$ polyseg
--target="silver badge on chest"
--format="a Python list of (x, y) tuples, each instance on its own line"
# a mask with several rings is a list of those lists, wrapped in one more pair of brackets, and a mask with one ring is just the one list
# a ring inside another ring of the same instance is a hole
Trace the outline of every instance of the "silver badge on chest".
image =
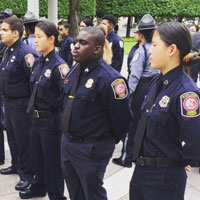
[(162, 98), (159, 102), (160, 107), (162, 108), (166, 108), (167, 107), (170, 100), (170, 97), (169, 97), (165, 95), (165, 96), (162, 97)]
[(51, 74), (51, 70), (49, 69), (48, 68), (44, 74), (45, 77), (49, 78)]
[(85, 85), (86, 88), (91, 88), (93, 84), (94, 80), (95, 79), (90, 79), (92, 78), (88, 79)]

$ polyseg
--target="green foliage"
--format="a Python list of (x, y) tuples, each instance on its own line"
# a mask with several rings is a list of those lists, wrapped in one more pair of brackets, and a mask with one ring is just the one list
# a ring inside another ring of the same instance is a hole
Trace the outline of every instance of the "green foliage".
[(166, 19), (168, 18), (181, 17), (195, 17), (200, 15), (200, 5), (199, 0), (97, 0), (97, 17), (101, 17), (106, 14), (112, 14), (116, 16), (116, 17), (125, 16), (132, 16), (139, 17), (139, 18), (145, 14), (149, 13), (153, 16), (165, 17)]
[[(2, 0), (2, 1), (0, 4), (0, 9), (1, 11), (6, 9), (8, 7), (12, 9), (14, 14), (21, 17), (22, 16), (24, 16), (27, 10), (27, 1), (29, 0), (19, 0), (21, 1), (15, 0)], [(96, 0), (81, 0), (81, 5), (82, 9), (81, 10), (81, 14), (82, 18), (86, 17), (87, 16), (95, 16), (96, 14)], [(59, 18), (62, 18), (67, 19), (67, 17), (69, 14), (69, 0), (58, 0), (58, 14)], [(40, 16), (47, 16), (48, 14), (48, 0), (39, 0), (39, 4)]]
[(91, 16), (95, 16), (96, 14), (96, 0), (81, 0), (81, 17), (83, 18)]

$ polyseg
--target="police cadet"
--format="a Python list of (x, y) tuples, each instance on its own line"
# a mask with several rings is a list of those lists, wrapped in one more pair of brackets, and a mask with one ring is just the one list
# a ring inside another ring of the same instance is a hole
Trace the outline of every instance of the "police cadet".
[(30, 11), (29, 11), (25, 14), (23, 22), (25, 28), (26, 38), (24, 39), (24, 43), (26, 44), (35, 50), (36, 50), (35, 43), (35, 34), (34, 36), (35, 27), (38, 22), (38, 18)]
[(116, 24), (116, 20), (114, 16), (109, 14), (110, 15), (105, 15), (102, 19), (101, 23), (107, 26), (108, 33), (107, 38), (108, 42), (109, 40), (110, 45), (112, 48), (113, 55), (112, 62), (111, 66), (119, 72), (120, 72), (122, 67), (124, 54), (124, 45), (122, 40), (113, 30)]
[(153, 44), (150, 50), (150, 59), (152, 68), (160, 70), (162, 74), (155, 79), (141, 108), (141, 117), (139, 121), (137, 131), (134, 138), (135, 142), (134, 146), (133, 157), (136, 161), (136, 165), (130, 185), (130, 200), (183, 200), (187, 176), (185, 171), (191, 169), (186, 165), (196, 166), (200, 165), (200, 148), (199, 144), (200, 138), (199, 130), (200, 126), (200, 108), (199, 101), (200, 91), (191, 79), (184, 73), (182, 68), (183, 64), (183, 59), (190, 51), (192, 43), (190, 34), (187, 28), (183, 24), (176, 22), (168, 22), (159, 26), (153, 36)]
[(23, 43), (20, 38), (22, 37), (23, 33), (23, 26), (22, 21), (18, 18), (13, 16), (3, 20), (1, 34), (2, 41), (8, 46), (4, 54), (1, 66), (1, 81), (0, 85), (2, 89), (0, 91), (5, 97), (5, 117), (8, 142), (11, 154), (11, 166), (5, 169), (1, 169), (1, 174), (12, 174), (19, 173), (20, 180), (15, 187), (16, 190), (22, 190), (29, 186), (32, 179), (33, 175), (29, 167), (29, 147), (30, 125), (30, 115), (26, 114), (26, 109), (28, 101), (30, 94), (30, 88), (29, 79), (31, 74), (31, 70), (35, 60), (34, 55), (36, 55), (35, 51)]
[[(5, 158), (4, 142), (3, 125), (3, 115), (4, 117), (3, 112), (3, 97), (0, 97), (0, 165), (3, 165), (5, 161), (4, 162)], [(0, 36), (0, 66), (2, 61), (3, 55), (4, 50), (5, 52), (6, 46), (2, 41)], [(9, 13), (5, 12), (0, 12), (0, 30), (1, 28), (2, 22), (5, 18), (10, 17)]]
[(72, 38), (69, 35), (70, 25), (66, 22), (60, 22), (59, 25), (59, 34), (62, 38), (60, 45), (59, 52), (59, 56), (64, 59), (64, 60), (71, 68), (73, 61), (72, 54), (71, 52), (74, 46), (74, 42)]
[(141, 105), (148, 90), (148, 88), (154, 76), (160, 72), (157, 70), (152, 70), (151, 65), (149, 59), (149, 50), (152, 44), (151, 42), (153, 33), (156, 27), (156, 23), (152, 16), (148, 14), (143, 16), (138, 25), (138, 31), (140, 35), (142, 43), (138, 49), (134, 52), (133, 57), (130, 63), (130, 75), (128, 80), (130, 92), (130, 107), (133, 114), (133, 121), (130, 127), (131, 131), (126, 135), (124, 142), (124, 147), (122, 155), (117, 159), (113, 159), (113, 163), (127, 167), (132, 167), (132, 151), (133, 147), (134, 139), (133, 140), (134, 135), (133, 131), (136, 131), (138, 117)]
[(66, 181), (71, 200), (107, 200), (106, 190), (103, 187), (103, 179), (106, 167), (113, 153), (115, 146), (126, 132), (131, 118), (128, 103), (128, 90), (124, 78), (118, 72), (108, 65), (102, 60), (103, 48), (105, 40), (105, 36), (101, 30), (95, 27), (88, 27), (81, 30), (77, 38), (75, 46), (72, 53), (74, 59), (77, 63), (66, 76), (64, 88), (65, 100), (62, 121), (62, 133), (63, 131), (61, 152), (62, 166), (64, 177)]
[(32, 75), (30, 80), (33, 90), (28, 105), (27, 112), (33, 112), (30, 141), (30, 145), (33, 164), (32, 164), (35, 174), (31, 187), (19, 193), (20, 197), (23, 199), (28, 199), (34, 197), (40, 197), (45, 196), (47, 191), (50, 200), (62, 200), (67, 199), (63, 196), (64, 190), (64, 180), (62, 176), (60, 147), (61, 139), (60, 116), (62, 105), (62, 89), (64, 78), (69, 69), (63, 60), (55, 52), (54, 47), (58, 45), (58, 31), (56, 25), (49, 21), (41, 21), (36, 25), (35, 32), (35, 42), (37, 51), (42, 53), (42, 55), (38, 62), (34, 65)]

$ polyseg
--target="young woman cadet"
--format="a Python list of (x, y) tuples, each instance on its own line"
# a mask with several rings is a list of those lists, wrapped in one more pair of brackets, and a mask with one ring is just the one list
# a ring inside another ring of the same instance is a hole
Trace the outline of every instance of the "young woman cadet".
[(159, 26), (153, 35), (152, 46), (150, 50), (150, 61), (153, 69), (161, 70), (161, 75), (154, 79), (148, 94), (141, 107), (141, 115), (135, 136), (133, 157), (136, 162), (136, 167), (130, 185), (130, 200), (183, 200), (187, 176), (185, 171), (190, 169), (187, 165), (196, 166), (200, 165), (200, 148), (199, 144), (200, 138), (199, 130), (200, 126), (200, 115), (199, 100), (200, 92), (193, 81), (183, 71), (183, 59), (190, 51), (192, 42), (190, 34), (188, 30), (184, 25), (177, 22), (168, 22)]
[(47, 190), (47, 192), (50, 200), (62, 200), (66, 199), (63, 195), (64, 189), (64, 185), (61, 168), (61, 156), (60, 147), (61, 139), (60, 116), (62, 105), (62, 86), (65, 75), (69, 69), (63, 60), (55, 52), (54, 48), (58, 43), (58, 31), (56, 27), (52, 22), (46, 21), (42, 21), (37, 24), (35, 30), (35, 36), (36, 50), (42, 53), (42, 55), (38, 63), (34, 66), (31, 78), (32, 89), (32, 94), (28, 105), (27, 112), (29, 112), (33, 109), (32, 125), (31, 136), (30, 140), (31, 144), (32, 159), (35, 173), (35, 177), (31, 186), (29, 189), (20, 192), (20, 198), (26, 199), (34, 197), (45, 196)]

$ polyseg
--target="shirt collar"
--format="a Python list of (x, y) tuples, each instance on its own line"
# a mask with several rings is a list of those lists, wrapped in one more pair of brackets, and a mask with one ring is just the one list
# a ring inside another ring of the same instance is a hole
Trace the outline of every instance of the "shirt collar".
[(15, 49), (17, 49), (20, 44), (23, 43), (20, 39), (18, 40), (11, 46), (9, 47), (11, 48), (9, 48), (12, 53)]
[(102, 58), (100, 57), (97, 58), (91, 62), (85, 65), (80, 65), (81, 69), (81, 71), (83, 71), (87, 73), (91, 71), (96, 68), (97, 65), (101, 62)]
[(181, 65), (178, 66), (168, 72), (163, 76), (162, 77), (162, 82), (164, 86), (165, 87), (166, 87), (175, 79), (176, 79), (181, 72), (183, 72), (183, 69)]
[(55, 53), (56, 55), (55, 50), (52, 50), (52, 51), (48, 53), (45, 57), (41, 56), (41, 60), (45, 60), (45, 62), (47, 62), (52, 58), (50, 57), (55, 57)]

